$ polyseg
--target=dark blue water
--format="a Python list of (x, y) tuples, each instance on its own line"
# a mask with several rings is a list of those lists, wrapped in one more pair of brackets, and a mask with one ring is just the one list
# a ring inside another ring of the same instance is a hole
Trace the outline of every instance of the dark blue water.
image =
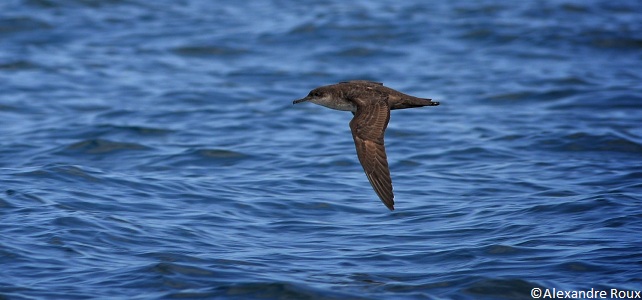
[[(637, 1), (497, 1), (280, 1), (4, 0), (0, 5), (0, 299), (502, 299), (531, 299), (531, 291), (642, 290), (642, 8)], [(396, 197), (396, 211), (389, 212), (375, 196), (358, 162), (348, 124), (352, 115), (308, 103), (292, 106), (292, 100), (305, 96), (311, 88), (350, 79), (376, 80), (401, 91), (441, 101), (441, 106), (394, 111), (385, 137)]]

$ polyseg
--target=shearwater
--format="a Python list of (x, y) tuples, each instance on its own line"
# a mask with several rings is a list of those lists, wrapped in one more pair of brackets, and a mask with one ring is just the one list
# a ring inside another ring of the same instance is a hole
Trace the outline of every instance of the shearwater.
[(360, 80), (355, 80), (314, 88), (305, 98), (293, 101), (293, 105), (307, 101), (333, 109), (347, 111), (351, 111), (353, 115), (350, 126), (355, 144), (358, 158), (371, 185), (380, 199), (388, 209), (394, 210), (394, 197), (391, 178), (384, 143), (384, 133), (390, 118), (390, 110), (439, 105), (439, 102), (434, 102), (430, 99), (414, 97), (384, 86), (382, 83)]

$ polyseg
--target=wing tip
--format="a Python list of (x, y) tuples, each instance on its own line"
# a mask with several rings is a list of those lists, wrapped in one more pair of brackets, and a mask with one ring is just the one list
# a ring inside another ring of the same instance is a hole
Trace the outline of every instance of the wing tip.
[(393, 198), (392, 198), (388, 200), (384, 200), (382, 197), (382, 202), (390, 211), (394, 211), (395, 210), (394, 205), (395, 204)]

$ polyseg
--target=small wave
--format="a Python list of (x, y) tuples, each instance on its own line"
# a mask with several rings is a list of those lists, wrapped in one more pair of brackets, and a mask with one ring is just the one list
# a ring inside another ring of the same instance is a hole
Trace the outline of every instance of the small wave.
[(145, 126), (125, 125), (123, 126), (119, 125), (103, 124), (105, 125), (100, 125), (98, 130), (102, 129), (106, 129), (107, 133), (127, 133), (128, 135), (141, 136), (148, 136), (163, 135), (168, 134), (173, 132), (173, 130), (163, 128), (149, 127)]
[(24, 31), (32, 31), (48, 29), (52, 27), (50, 24), (42, 20), (36, 19), (31, 17), (23, 16), (15, 17), (0, 19), (0, 35), (5, 35), (9, 33), (12, 33)]
[(104, 154), (121, 151), (137, 151), (150, 149), (149, 147), (136, 143), (116, 142), (108, 140), (100, 139), (92, 139), (74, 143), (67, 146), (64, 151), (69, 152), (79, 152), (87, 154)]
[(199, 156), (206, 158), (222, 158), (227, 159), (240, 158), (247, 157), (247, 155), (243, 154), (244, 153), (234, 151), (218, 149), (201, 149), (197, 150), (193, 150), (192, 153), (194, 153), (198, 155)]
[(178, 55), (183, 56), (199, 57), (220, 56), (231, 56), (245, 54), (249, 52), (247, 49), (238, 48), (234, 48), (215, 46), (190, 45), (188, 46), (184, 46), (173, 48), (172, 51)]
[(484, 296), (485, 297), (493, 297), (511, 299), (533, 299), (529, 296), (532, 288), (538, 286), (531, 282), (519, 279), (507, 279), (486, 278), (473, 282), (470, 286), (464, 289), (465, 293), (476, 295), (476, 297)]
[(241, 283), (225, 286), (218, 287), (217, 290), (221, 293), (232, 296), (236, 299), (256, 299), (260, 298), (271, 299), (333, 299), (369, 299), (360, 296), (342, 293), (335, 290), (325, 290), (313, 288), (302, 284), (289, 282), (253, 282), (249, 283)]
[(74, 165), (58, 164), (49, 164), (41, 167), (37, 167), (24, 172), (17, 173), (15, 175), (31, 177), (35, 180), (36, 179), (41, 180), (49, 178), (56, 179), (60, 179), (66, 177), (73, 177), (74, 181), (80, 178), (87, 181), (98, 181), (100, 180), (97, 174), (100, 173), (96, 170), (86, 167)]
[(164, 156), (151, 162), (150, 165), (173, 166), (229, 166), (234, 165), (243, 161), (251, 156), (241, 152), (222, 149), (216, 149), (198, 148), (196, 149), (189, 149), (177, 154), (173, 154)]
[(26, 60), (13, 60), (15, 61), (3, 62), (5, 63), (0, 63), (0, 70), (11, 71), (29, 70), (33, 69), (37, 69), (42, 66), (40, 66), (36, 64)]
[(633, 153), (638, 154), (642, 153), (642, 143), (629, 137), (622, 135), (613, 133), (595, 134), (583, 132), (577, 132), (560, 136), (552, 136), (537, 140), (536, 144), (540, 147), (563, 152), (587, 152), (587, 151), (604, 153), (605, 152), (612, 152)]
[(381, 49), (364, 47), (354, 47), (350, 48), (331, 53), (332, 56), (347, 57), (352, 57), (356, 58), (358, 57), (365, 58), (369, 57), (386, 56), (390, 57), (401, 56), (403, 55), (403, 52), (397, 51), (386, 51)]
[(527, 90), (516, 92), (511, 92), (491, 95), (486, 97), (491, 105), (504, 104), (516, 104), (523, 105), (524, 101), (533, 102), (538, 102), (543, 101), (548, 102), (569, 97), (573, 95), (576, 95), (582, 91), (574, 88), (555, 88), (557, 89), (539, 90), (536, 91), (532, 90)]

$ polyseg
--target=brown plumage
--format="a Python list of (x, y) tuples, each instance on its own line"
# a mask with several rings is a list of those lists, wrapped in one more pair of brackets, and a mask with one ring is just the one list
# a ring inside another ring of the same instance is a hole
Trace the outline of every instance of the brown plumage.
[(390, 110), (439, 105), (438, 101), (433, 103), (430, 99), (419, 98), (405, 94), (384, 86), (380, 83), (358, 80), (320, 87), (313, 90), (304, 98), (294, 101), (293, 104), (308, 101), (330, 108), (340, 110), (352, 111), (354, 116), (350, 123), (350, 126), (355, 144), (357, 155), (367, 177), (374, 190), (387, 208), (394, 211), (394, 197), (391, 178), (384, 143), (384, 134), (390, 118)]

